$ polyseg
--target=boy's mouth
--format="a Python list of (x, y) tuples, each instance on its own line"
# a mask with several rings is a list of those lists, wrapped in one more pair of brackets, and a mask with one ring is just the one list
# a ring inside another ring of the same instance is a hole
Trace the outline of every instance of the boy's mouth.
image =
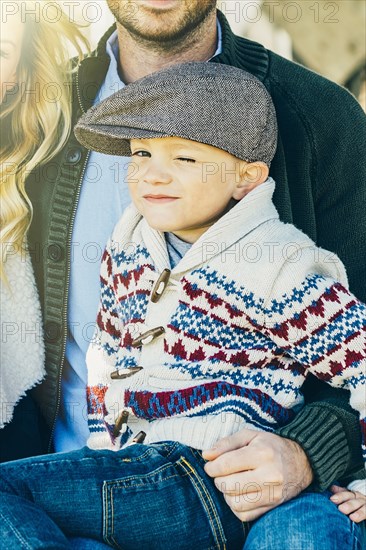
[(164, 195), (156, 194), (147, 194), (149, 195), (144, 195), (143, 198), (148, 201), (154, 203), (163, 203), (172, 202), (178, 199), (178, 197)]

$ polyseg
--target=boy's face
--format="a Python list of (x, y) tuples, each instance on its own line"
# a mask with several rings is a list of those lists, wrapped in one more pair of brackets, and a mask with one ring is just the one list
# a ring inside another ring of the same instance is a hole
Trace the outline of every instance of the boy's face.
[(180, 238), (188, 242), (194, 242), (223, 215), (234, 195), (240, 180), (241, 168), (245, 163), (228, 153), (211, 146), (176, 137), (151, 139), (131, 139), (132, 157), (128, 172), (128, 184), (133, 202), (152, 228), (166, 232), (172, 232)]

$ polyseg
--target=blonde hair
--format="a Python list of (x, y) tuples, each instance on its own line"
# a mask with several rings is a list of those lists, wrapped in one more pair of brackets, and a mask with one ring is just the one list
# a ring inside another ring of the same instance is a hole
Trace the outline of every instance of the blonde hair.
[(59, 11), (60, 16), (57, 21), (50, 21), (42, 15), (42, 11), (38, 9), (38, 15), (30, 15), (31, 9), (43, 2), (26, 0), (21, 3), (29, 9), (26, 15), (24, 36), (22, 53), (17, 71), (18, 81), (16, 92), (11, 94), (10, 101), (5, 97), (0, 114), (0, 122), (8, 129), (6, 139), (2, 139), (0, 154), (0, 244), (1, 248), (0, 269), (0, 278), (5, 279), (4, 266), (9, 250), (20, 253), (24, 248), (25, 239), (32, 217), (32, 207), (25, 188), (26, 176), (37, 166), (48, 161), (60, 151), (68, 138), (71, 128), (71, 67), (67, 47), (67, 41), (73, 45), (81, 59), (83, 56), (82, 45), (89, 51), (88, 43), (79, 29), (65, 16), (57, 2), (47, 0), (47, 14), (50, 4)]

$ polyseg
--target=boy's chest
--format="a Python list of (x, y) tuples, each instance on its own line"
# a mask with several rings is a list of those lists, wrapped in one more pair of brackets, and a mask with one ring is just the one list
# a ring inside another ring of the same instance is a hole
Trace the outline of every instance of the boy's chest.
[(121, 346), (124, 352), (135, 359), (136, 364), (145, 368), (152, 368), (163, 363), (173, 365), (191, 376), (193, 372), (206, 375), (221, 369), (232, 369), (236, 367), (262, 366), (269, 363), (277, 353), (274, 343), (259, 331), (254, 320), (259, 317), (263, 299), (254, 296), (242, 282), (217, 271), (209, 265), (204, 265), (181, 276), (170, 273), (158, 273), (150, 262), (146, 262), (135, 268), (114, 270), (113, 283), (117, 298), (122, 337)]

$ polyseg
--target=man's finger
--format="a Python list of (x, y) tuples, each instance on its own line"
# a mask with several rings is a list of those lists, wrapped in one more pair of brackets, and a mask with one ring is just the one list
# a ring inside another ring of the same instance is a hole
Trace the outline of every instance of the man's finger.
[(339, 510), (346, 515), (348, 515), (362, 509), (363, 505), (361, 501), (357, 499), (351, 499), (353, 500), (349, 500), (338, 506)]
[(215, 486), (223, 493), (232, 496), (250, 495), (248, 501), (262, 501), (262, 505), (270, 503), (277, 499), (277, 495), (283, 492), (286, 493), (280, 480), (276, 480), (266, 474), (263, 470), (261, 473), (251, 472), (244, 472), (240, 474), (235, 474), (227, 476), (215, 477)]
[(210, 449), (203, 451), (203, 457), (207, 460), (212, 460), (218, 457), (227, 452), (239, 449), (244, 446), (248, 445), (260, 432), (253, 430), (243, 429), (230, 436), (221, 439), (216, 442), (214, 447)]
[(330, 497), (330, 500), (336, 504), (339, 505), (345, 502), (347, 502), (355, 498), (355, 493), (346, 489), (342, 489), (344, 490), (338, 492)]
[(211, 477), (227, 476), (231, 474), (245, 472), (256, 468), (258, 464), (258, 457), (256, 458), (254, 453), (247, 447), (243, 447), (232, 451), (228, 451), (220, 455), (216, 458), (205, 464), (205, 472)]
[(336, 485), (332, 485), (330, 488), (330, 489), (334, 495), (335, 494), (346, 491), (348, 490), (344, 487), (343, 487)]
[(225, 496), (224, 497), (228, 505), (236, 516), (242, 521), (245, 522), (253, 521), (259, 518), (265, 513), (273, 508), (274, 506), (263, 506), (257, 505), (256, 507), (253, 503), (253, 506), (248, 508), (247, 503), (243, 497), (237, 498), (239, 497)]
[(366, 520), (366, 505), (362, 505), (357, 511), (349, 515), (350, 520), (356, 523)]

